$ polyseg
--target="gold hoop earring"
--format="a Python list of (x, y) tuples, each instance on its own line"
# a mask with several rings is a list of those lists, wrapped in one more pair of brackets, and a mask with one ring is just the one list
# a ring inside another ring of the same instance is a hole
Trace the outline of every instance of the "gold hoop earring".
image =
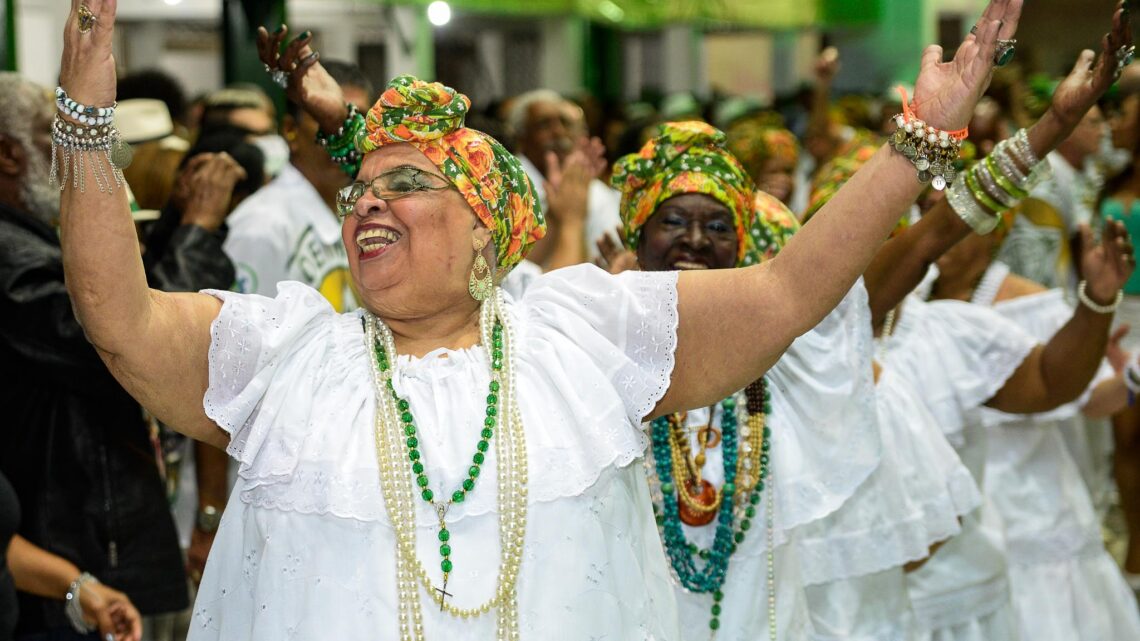
[[(472, 270), (469, 277), (469, 294), (475, 301), (484, 301), (491, 296), (493, 289), (493, 279), (490, 267), (481, 252), (486, 243), (476, 239), (473, 244), (476, 253)], [(484, 275), (479, 276), (480, 272)]]

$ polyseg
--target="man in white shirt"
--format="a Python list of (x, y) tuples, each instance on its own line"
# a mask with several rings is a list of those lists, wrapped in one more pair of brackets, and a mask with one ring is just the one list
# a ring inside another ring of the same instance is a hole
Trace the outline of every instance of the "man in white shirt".
[[(292, 104), (281, 128), (290, 147), (290, 162), (274, 180), (243, 202), (228, 218), (229, 232), (224, 248), (235, 264), (237, 272), (237, 290), (275, 297), (278, 282), (288, 280), (303, 282), (318, 290), (339, 313), (357, 308), (339, 225), (335, 212), (335, 193), (352, 181), (315, 141), (318, 126), (314, 119)], [(364, 113), (371, 107), (371, 85), (355, 65), (333, 61), (321, 61), (324, 67), (342, 87), (346, 98)]]

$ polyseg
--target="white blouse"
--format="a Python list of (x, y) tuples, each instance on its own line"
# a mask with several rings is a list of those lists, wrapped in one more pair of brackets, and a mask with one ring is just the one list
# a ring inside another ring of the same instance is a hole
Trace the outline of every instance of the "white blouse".
[[(380, 492), (373, 431), (375, 403), (369, 354), (362, 329), (363, 312), (337, 315), (315, 290), (287, 281), (274, 299), (211, 291), (225, 303), (212, 328), (209, 387), (204, 401), (207, 414), (232, 435), (229, 452), (240, 464), (240, 477), (217, 535), (193, 612), (191, 641), (397, 638), (395, 539)], [(533, 282), (522, 299), (506, 304), (517, 336), (514, 348), (520, 404), (528, 450), (529, 508), (524, 555), (517, 584), (520, 638), (535, 640), (678, 640), (676, 606), (642, 465), (634, 463), (648, 446), (640, 423), (667, 391), (674, 362), (677, 323), (676, 274), (631, 272), (614, 277), (590, 265), (545, 274)], [(415, 413), (426, 472), (436, 493), (450, 493), (465, 477), (481, 425), (490, 366), (482, 346), (458, 351), (439, 350), (420, 358), (399, 357), (393, 384)], [(447, 515), (454, 568), (448, 586), (453, 606), (472, 609), (492, 596), (500, 558), (497, 525), (496, 458), (492, 447), (482, 471), (483, 482)], [(495, 638), (494, 614), (463, 621), (438, 612), (422, 592), (425, 639)], [(431, 572), (439, 563), (436, 516), (428, 504), (417, 500), (418, 558)]]

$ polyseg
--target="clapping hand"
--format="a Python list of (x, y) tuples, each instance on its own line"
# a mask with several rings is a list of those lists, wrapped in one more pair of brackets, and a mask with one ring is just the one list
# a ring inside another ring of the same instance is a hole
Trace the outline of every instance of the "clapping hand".
[(1123, 223), (1116, 221), (1106, 221), (1101, 243), (1096, 244), (1093, 239), (1093, 235), (1087, 224), (1082, 224), (1080, 230), (1082, 251), (1081, 264), (1081, 274), (1087, 283), (1085, 292), (1096, 304), (1111, 305), (1135, 268), (1135, 262), (1133, 246)]
[(991, 79), (999, 40), (1009, 40), (1014, 37), (1022, 7), (1022, 0), (991, 0), (980, 19), (949, 62), (943, 62), (943, 51), (940, 46), (932, 45), (926, 49), (922, 57), (919, 74), (914, 87), (913, 106), (916, 116), (937, 128), (950, 131), (966, 128), (976, 104), (987, 88)]
[[(598, 266), (616, 275), (625, 271), (638, 269), (638, 261), (635, 253), (627, 249), (611, 235), (607, 233), (595, 242), (600, 255), (597, 261)], [(615, 231), (616, 237), (620, 238), (624, 233), (623, 228), (619, 227)]]

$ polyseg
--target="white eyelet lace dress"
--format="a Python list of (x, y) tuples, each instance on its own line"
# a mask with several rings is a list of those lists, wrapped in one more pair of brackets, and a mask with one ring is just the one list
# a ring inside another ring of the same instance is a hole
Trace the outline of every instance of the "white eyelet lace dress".
[[(194, 608), (189, 639), (261, 641), (398, 638), (394, 536), (380, 491), (373, 433), (375, 406), (370, 359), (362, 328), (362, 312), (337, 315), (316, 291), (296, 283), (281, 283), (276, 299), (211, 291), (225, 303), (212, 328), (209, 388), (204, 401), (207, 414), (232, 435), (229, 452), (240, 464), (239, 478), (216, 538)], [(506, 303), (517, 337), (514, 345), (518, 392), (529, 457), (529, 509), (523, 559), (517, 583), (520, 637), (528, 641), (679, 640), (677, 609), (640, 459), (649, 444), (640, 424), (667, 390), (674, 362), (677, 322), (676, 274), (633, 272), (614, 277), (590, 265), (551, 272), (533, 281), (521, 300)], [(437, 351), (420, 358), (398, 357), (393, 384), (415, 413), (426, 471), (436, 495), (447, 495), (465, 478), (482, 423), (490, 366), (483, 347), (457, 351)], [(483, 482), (447, 515), (454, 568), (448, 586), (455, 607), (474, 608), (492, 596), (500, 559), (493, 447), (482, 470)], [(439, 612), (422, 593), (425, 639), (494, 639), (496, 626), (494, 613), (464, 621)], [(439, 564), (436, 515), (426, 503), (416, 501), (418, 559), (431, 571)]]
[[(980, 422), (979, 408), (999, 391), (1037, 343), (1032, 337), (993, 311), (959, 301), (926, 302), (912, 295), (901, 309), (893, 335), (885, 341), (887, 355), (884, 366), (913, 384), (913, 388), (980, 487), (985, 481), (986, 433)], [(1004, 536), (999, 516), (987, 500), (981, 507), (962, 518), (961, 533), (948, 540), (923, 566), (906, 576), (919, 641), (1004, 641), (1017, 638), (1005, 563)]]
[[(1079, 434), (1092, 428), (1109, 429), (1105, 424), (1089, 425), (1080, 412), (1088, 396), (1046, 413), (1031, 415), (1011, 415), (987, 409), (984, 414), (989, 440), (985, 489), (1004, 521), (1012, 596), (1022, 639), (1041, 641), (1127, 641), (1140, 639), (1140, 619), (1136, 599), (1102, 542), (1099, 518), (1086, 484), (1065, 443), (1064, 432)], [(980, 301), (1026, 330), (1041, 342), (1047, 342), (1073, 315), (1061, 289), (1053, 290), (1000, 302)], [(1089, 388), (1115, 375), (1105, 363)]]

